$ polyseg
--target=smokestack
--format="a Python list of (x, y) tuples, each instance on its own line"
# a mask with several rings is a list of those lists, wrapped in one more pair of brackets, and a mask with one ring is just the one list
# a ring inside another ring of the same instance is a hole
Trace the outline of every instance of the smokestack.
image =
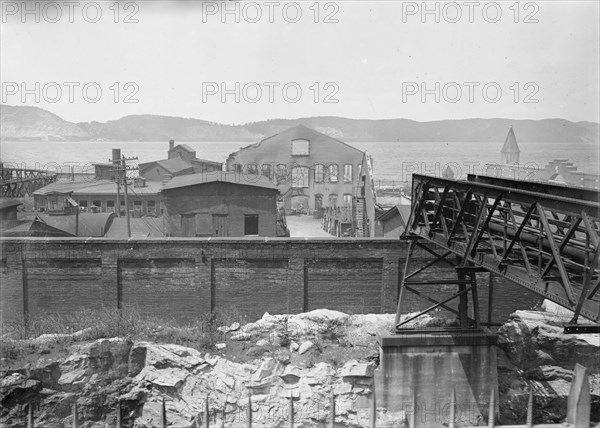
[(121, 149), (112, 149), (112, 160), (113, 164), (121, 161)]
[(169, 140), (169, 151), (173, 150), (174, 148), (174, 140)]

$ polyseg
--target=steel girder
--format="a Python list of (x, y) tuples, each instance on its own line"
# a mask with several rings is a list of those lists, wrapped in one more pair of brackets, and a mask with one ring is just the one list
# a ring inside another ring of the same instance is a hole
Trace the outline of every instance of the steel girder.
[(446, 179), (414, 174), (413, 179), (413, 205), (405, 235), (419, 237), (457, 255), (468, 265), (481, 268), (506, 278), (574, 312), (573, 324), (580, 314), (596, 322), (600, 321), (600, 193), (591, 190), (484, 177), (470, 176), (467, 181)]

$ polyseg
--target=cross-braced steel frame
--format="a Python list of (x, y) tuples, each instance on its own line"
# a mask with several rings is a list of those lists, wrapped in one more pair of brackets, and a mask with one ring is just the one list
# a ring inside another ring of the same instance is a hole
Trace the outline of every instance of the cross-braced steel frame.
[[(469, 175), (467, 180), (453, 180), (414, 174), (412, 184), (413, 198), (411, 215), (402, 239), (410, 240), (408, 257), (401, 276), (396, 328), (401, 328), (400, 313), (404, 292), (416, 292), (411, 279), (435, 263), (446, 262), (456, 268), (458, 291), (450, 298), (440, 302), (427, 297), (434, 305), (426, 311), (438, 308), (451, 309), (446, 304), (453, 298), (460, 299), (457, 314), (463, 328), (471, 322), (479, 326), (476, 271), (485, 271), (508, 279), (574, 312), (571, 331), (582, 331), (586, 327), (576, 326), (580, 314), (597, 323), (600, 319), (600, 193), (592, 190)], [(425, 248), (435, 256), (433, 261), (414, 272), (409, 272), (412, 251), (418, 246)], [(466, 310), (467, 296), (470, 292), (472, 296), (474, 319), (469, 320)], [(455, 256), (457, 263), (449, 262), (449, 256)], [(599, 326), (591, 326), (587, 331), (594, 330)], [(428, 281), (432, 286), (440, 282)]]

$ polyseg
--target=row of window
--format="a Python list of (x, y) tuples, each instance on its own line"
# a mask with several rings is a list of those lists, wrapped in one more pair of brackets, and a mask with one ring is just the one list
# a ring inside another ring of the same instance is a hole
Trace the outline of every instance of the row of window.
[[(328, 195), (328, 206), (338, 206), (338, 194), (332, 194), (334, 193)], [(352, 206), (352, 198), (353, 198), (351, 194), (342, 194), (342, 202), (343, 206)], [(322, 206), (323, 195), (319, 194), (315, 194), (315, 208), (321, 208)]]
[[(283, 184), (290, 179), (294, 187), (308, 187), (310, 172), (310, 168), (306, 166), (294, 166), (291, 170), (291, 175), (288, 175), (288, 167), (284, 164), (280, 164), (276, 166), (272, 164), (263, 164), (260, 170), (260, 174), (279, 184)], [(336, 164), (315, 164), (313, 178), (315, 183), (339, 183), (339, 166)], [(234, 164), (235, 173), (251, 176), (259, 175), (259, 165), (256, 163), (249, 163), (243, 169), (241, 164)], [(352, 183), (354, 177), (352, 164), (345, 164), (343, 167), (343, 176), (342, 178), (344, 183)], [(360, 175), (362, 164), (357, 165), (358, 176)]]
[[(78, 202), (81, 212), (103, 212), (116, 213), (116, 200), (109, 199), (103, 204), (101, 200), (92, 200), (90, 204), (88, 204), (89, 200), (79, 200)], [(146, 208), (145, 212), (149, 215), (158, 215), (157, 207), (158, 205), (157, 201), (153, 200), (146, 200)], [(133, 203), (130, 202), (130, 208), (137, 212), (142, 213), (144, 212), (144, 205), (142, 200), (133, 200)], [(125, 212), (125, 203), (124, 199), (120, 199), (120, 210)]]

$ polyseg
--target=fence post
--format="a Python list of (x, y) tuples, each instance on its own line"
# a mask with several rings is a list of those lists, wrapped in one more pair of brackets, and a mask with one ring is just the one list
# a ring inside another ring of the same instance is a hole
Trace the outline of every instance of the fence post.
[(494, 428), (495, 422), (495, 391), (494, 386), (492, 386), (490, 392), (490, 398), (488, 414), (488, 428)]
[(451, 395), (450, 411), (449, 422), (449, 428), (455, 428), (455, 416), (456, 418), (455, 411), (456, 403), (455, 390), (453, 385)]
[(121, 410), (121, 400), (119, 399), (117, 403), (116, 414), (116, 428), (120, 428), (122, 427)]
[(293, 428), (294, 426), (294, 413), (293, 398), (293, 394), (290, 394), (289, 401), (290, 401), (289, 408), (289, 423), (290, 428)]
[(72, 406), (72, 428), (78, 428), (78, 413), (77, 404), (75, 401)]
[(412, 413), (410, 417), (409, 424), (410, 428), (414, 428), (416, 425), (416, 421), (417, 415), (416, 417), (417, 411), (417, 406), (416, 395), (414, 389), (412, 391)]
[(371, 405), (370, 420), (371, 418), (370, 423), (371, 428), (376, 428), (377, 416), (377, 411), (376, 396), (375, 387), (373, 384), (372, 395)]
[(590, 427), (591, 400), (589, 387), (588, 372), (587, 368), (577, 363), (575, 366), (573, 378), (572, 380), (567, 403), (567, 423), (577, 428), (586, 427)]
[(166, 409), (165, 400), (164, 396), (161, 396), (161, 412), (160, 410), (161, 425), (159, 425), (163, 428), (166, 428), (167, 426), (167, 414)]
[(527, 408), (526, 428), (531, 428), (533, 425), (533, 389), (531, 384), (530, 382), (529, 389), (529, 394)]
[(248, 403), (247, 418), (248, 422), (247, 423), (248, 428), (252, 428), (252, 406), (251, 391), (252, 390), (248, 389)]
[(207, 393), (205, 400), (205, 411), (204, 424), (205, 428), (209, 428), (209, 423), (210, 425), (209, 418), (209, 403), (208, 399), (209, 397)]
[(32, 403), (29, 403), (28, 406), (28, 410), (27, 427), (30, 428), (34, 428), (34, 418), (33, 407)]
[(334, 428), (335, 424), (335, 397), (333, 389), (331, 394), (330, 411), (330, 419), (329, 428)]

